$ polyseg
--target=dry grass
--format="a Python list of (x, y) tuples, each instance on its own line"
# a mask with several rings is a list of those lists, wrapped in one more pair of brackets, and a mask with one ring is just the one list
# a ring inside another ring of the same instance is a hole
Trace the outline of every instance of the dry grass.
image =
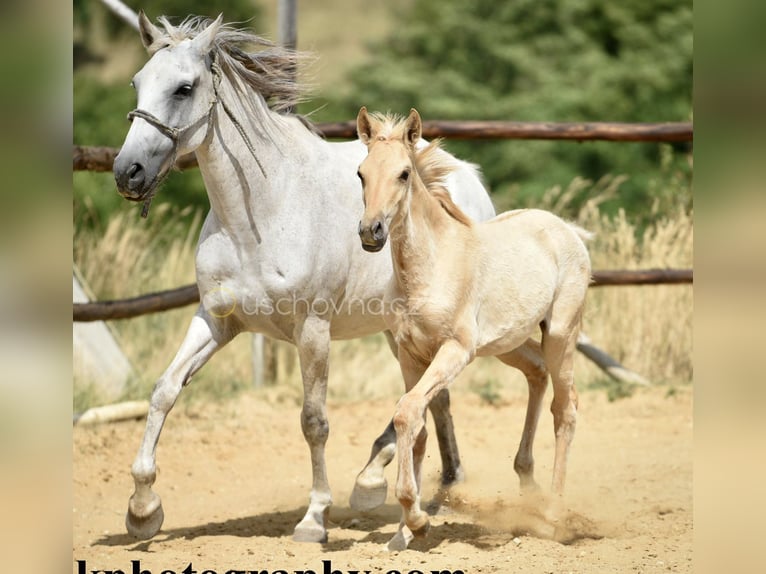
[[(620, 287), (593, 288), (590, 293), (583, 328), (593, 341), (625, 365), (650, 379), (653, 383), (675, 385), (692, 381), (692, 286), (683, 285)], [(155, 206), (147, 222), (139, 219), (133, 211), (114, 217), (101, 234), (82, 232), (74, 235), (75, 262), (97, 298), (124, 297), (194, 282), (194, 248), (201, 217), (196, 216), (191, 226), (181, 229), (168, 205)], [(602, 216), (597, 206), (621, 183), (618, 178), (607, 179), (594, 185), (588, 201), (576, 217), (578, 223), (597, 234), (589, 246), (594, 269), (629, 269), (692, 266), (693, 217), (681, 210), (669, 217), (661, 217), (641, 235), (622, 212), (615, 217)], [(330, 401), (351, 401), (384, 397), (395, 399), (402, 390), (398, 367), (382, 334), (352, 341), (340, 341), (332, 343), (329, 397)], [(182, 339), (195, 307), (114, 322), (121, 344), (138, 372), (125, 397), (147, 397), (155, 380), (171, 360)], [(251, 335), (241, 335), (212, 359), (182, 396), (183, 401), (227, 396), (252, 385)], [(475, 392), (490, 403), (503, 403), (505, 392), (517, 393), (526, 387), (520, 374), (492, 360), (476, 360), (453, 386), (456, 392)], [(275, 359), (277, 383), (261, 390), (264, 399), (275, 402), (301, 402), (302, 388), (295, 350), (287, 343), (275, 343), (271, 351)], [(576, 373), (579, 389), (604, 385), (605, 375), (594, 365), (578, 354)], [(543, 207), (561, 211), (574, 194), (589, 183), (577, 180), (565, 190), (552, 190), (543, 201)], [(75, 402), (78, 408), (99, 400), (87, 389), (79, 389), (75, 380)]]
[[(102, 232), (81, 231), (74, 236), (74, 261), (96, 299), (106, 299), (128, 297), (159, 290), (168, 289), (195, 282), (194, 254), (202, 217), (199, 213), (194, 215), (191, 224), (184, 225), (177, 222), (187, 213), (173, 211), (168, 204), (153, 205), (148, 220), (142, 220), (135, 209), (122, 212), (110, 220)], [(124, 352), (133, 365), (136, 376), (126, 390), (124, 398), (147, 398), (155, 381), (172, 359), (181, 342), (195, 310), (195, 305), (180, 309), (111, 323)], [(242, 335), (220, 352), (213, 360), (214, 366), (202, 370), (184, 394), (187, 400), (200, 396), (211, 397), (226, 396), (248, 385), (251, 380), (250, 337)], [(79, 410), (101, 402), (101, 396), (91, 387), (74, 380), (74, 409)]]

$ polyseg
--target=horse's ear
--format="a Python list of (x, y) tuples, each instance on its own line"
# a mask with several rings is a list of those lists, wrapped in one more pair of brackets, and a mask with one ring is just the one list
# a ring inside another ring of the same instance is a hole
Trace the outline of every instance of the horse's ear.
[(145, 48), (149, 50), (156, 40), (163, 35), (163, 32), (151, 22), (142, 9), (138, 12), (138, 18), (139, 30), (142, 42)]
[(216, 35), (222, 23), (223, 15), (222, 12), (206, 29), (201, 32), (194, 38), (193, 42), (203, 53), (207, 53), (213, 48)]
[(421, 118), (418, 112), (415, 108), (412, 108), (405, 124), (405, 142), (411, 145), (415, 145), (422, 135), (422, 125)]
[(357, 118), (357, 134), (362, 143), (369, 145), (373, 138), (373, 130), (369, 115), (365, 106), (362, 106), (359, 111)]

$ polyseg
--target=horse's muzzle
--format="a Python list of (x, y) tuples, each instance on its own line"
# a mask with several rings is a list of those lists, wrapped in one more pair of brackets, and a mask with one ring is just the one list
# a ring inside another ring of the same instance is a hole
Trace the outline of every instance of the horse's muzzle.
[(118, 192), (126, 199), (134, 201), (140, 201), (149, 193), (146, 168), (142, 164), (120, 154), (115, 157), (113, 165), (113, 172)]
[(386, 223), (379, 219), (374, 221), (371, 225), (364, 226), (360, 220), (358, 231), (361, 241), (363, 250), (370, 252), (379, 252), (385, 245), (387, 240), (388, 232)]
[(116, 160), (113, 171), (118, 191), (125, 199), (136, 201), (140, 201), (147, 194), (146, 183), (146, 172), (143, 166), (139, 163), (132, 163), (124, 169), (119, 169)]

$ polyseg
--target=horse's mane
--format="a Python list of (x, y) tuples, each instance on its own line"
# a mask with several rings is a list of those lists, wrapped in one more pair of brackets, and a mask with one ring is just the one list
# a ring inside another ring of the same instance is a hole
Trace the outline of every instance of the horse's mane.
[(452, 159), (441, 147), (441, 139), (432, 140), (425, 148), (415, 150), (414, 157), (414, 167), (426, 188), (439, 202), (444, 210), (454, 219), (462, 224), (470, 226), (473, 222), (454, 202), (446, 187), (446, 178), (457, 167)]
[[(275, 111), (283, 111), (291, 108), (305, 99), (307, 87), (296, 80), (296, 73), (299, 62), (308, 58), (307, 54), (281, 47), (249, 30), (236, 28), (233, 24), (222, 24), (216, 34), (214, 42), (214, 58), (223, 73), (231, 79), (235, 79), (262, 96), (271, 109)], [(149, 48), (150, 54), (196, 36), (212, 22), (208, 17), (190, 16), (177, 25), (173, 25), (165, 16), (157, 19), (164, 28), (166, 34), (156, 40)]]
[[(457, 168), (455, 160), (441, 148), (441, 139), (435, 139), (423, 148), (412, 150), (413, 166), (428, 192), (438, 200), (442, 208), (455, 220), (466, 225), (471, 225), (472, 221), (454, 202), (446, 187), (446, 177)], [(370, 114), (371, 118), (379, 124), (376, 134), (377, 139), (396, 140), (405, 140), (406, 120), (395, 114), (374, 112)]]

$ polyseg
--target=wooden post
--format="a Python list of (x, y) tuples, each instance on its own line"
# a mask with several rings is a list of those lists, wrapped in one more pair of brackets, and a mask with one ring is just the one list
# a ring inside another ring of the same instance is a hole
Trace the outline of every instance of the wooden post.
[[(278, 40), (279, 44), (288, 49), (295, 50), (297, 46), (297, 0), (279, 0), (278, 5)], [(292, 107), (284, 109), (289, 113), (294, 111)], [(292, 69), (292, 76), (297, 75), (297, 69)]]
[(278, 42), (283, 46), (290, 49), (295, 49), (297, 45), (297, 0), (279, 0), (278, 5)]
[(139, 30), (138, 15), (129, 7), (120, 0), (102, 0), (102, 3), (125, 22), (137, 31)]
[(260, 388), (264, 386), (265, 344), (265, 338), (263, 334), (259, 333), (253, 333), (252, 338), (252, 354), (253, 376), (253, 384), (255, 388)]
[[(269, 382), (274, 383), (273, 364), (275, 360), (274, 353), (274, 342), (267, 339), (263, 334), (253, 333), (252, 341), (253, 384), (255, 388), (262, 388), (266, 381), (267, 359), (266, 355), (269, 354), (268, 367)], [(297, 42), (296, 16), (297, 8), (297, 0), (278, 0), (278, 42), (283, 46), (290, 49), (295, 49)]]

